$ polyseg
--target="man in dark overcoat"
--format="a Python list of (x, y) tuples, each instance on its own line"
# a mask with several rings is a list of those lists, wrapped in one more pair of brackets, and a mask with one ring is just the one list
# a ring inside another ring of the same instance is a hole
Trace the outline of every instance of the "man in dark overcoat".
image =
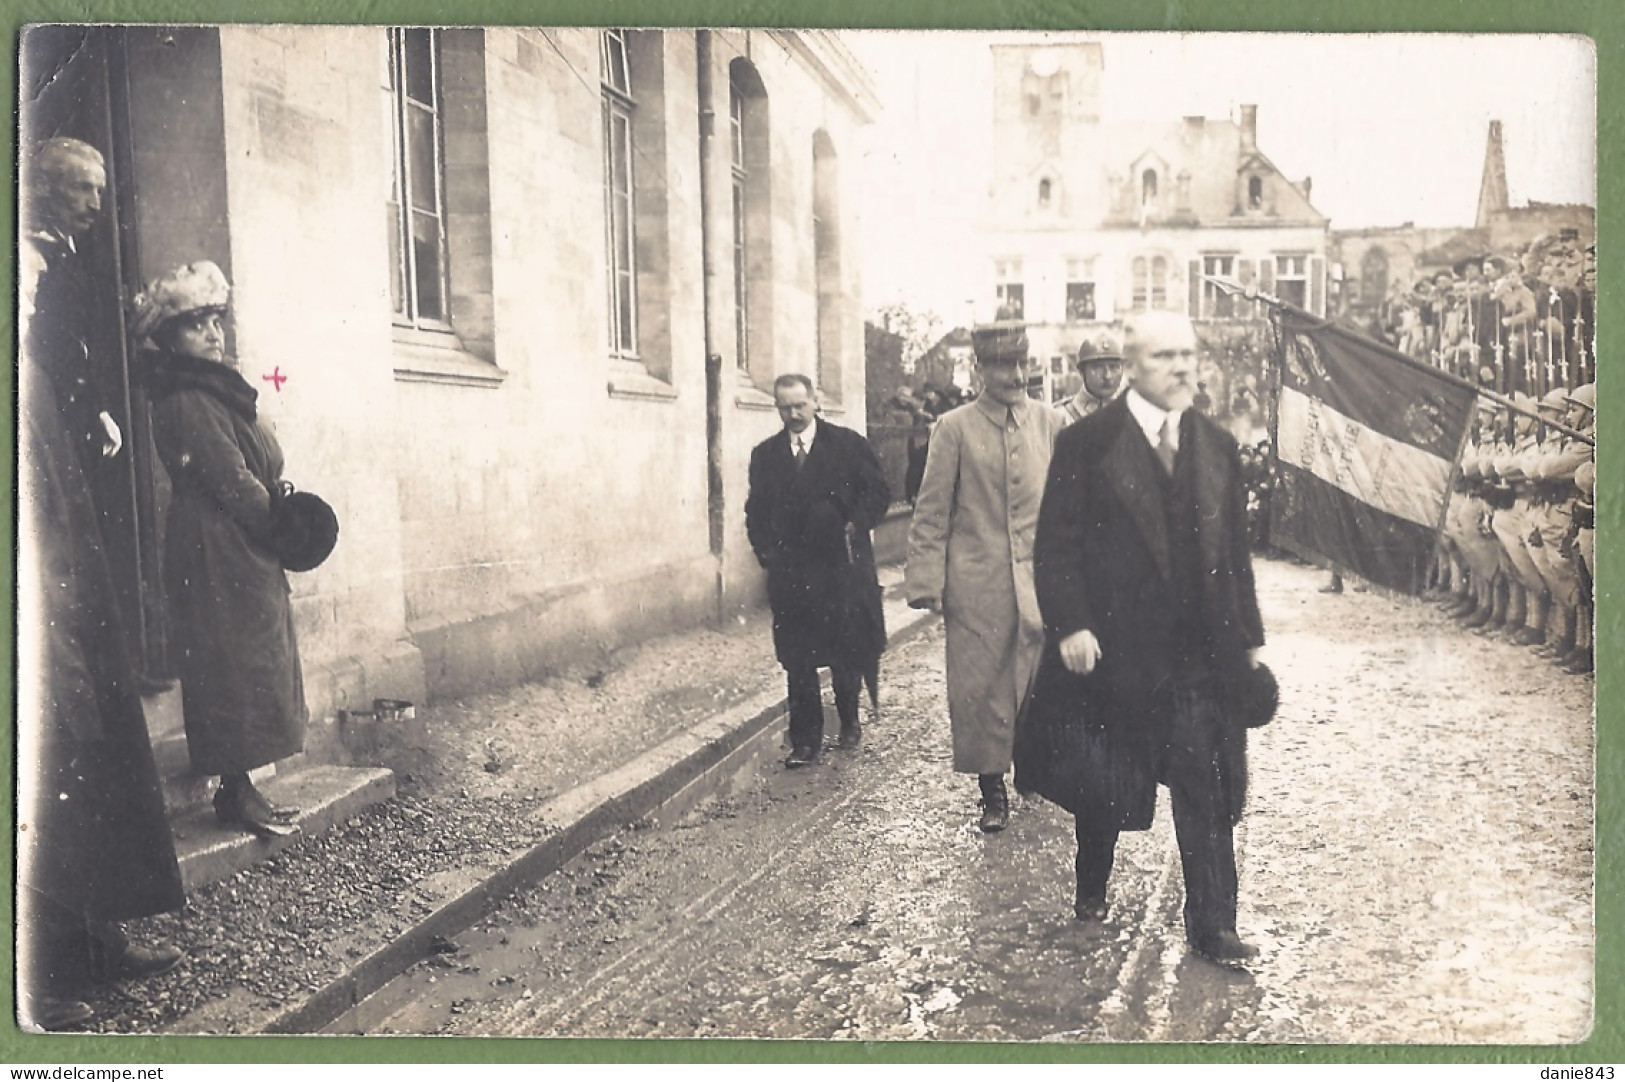
[(184, 895), (141, 703), (134, 679), (88, 471), (119, 448), (118, 428), (93, 405), (84, 327), (99, 316), (83, 306), (80, 243), (99, 212), (105, 177), (100, 153), (82, 142), (59, 138), (46, 144), (32, 161), (20, 287), (19, 548), (19, 667), (18, 934), (20, 1022), (32, 1030), (66, 1029), (90, 1019), (91, 1009), (75, 996), (87, 979), (140, 979), (172, 969), (182, 958), (172, 947), (142, 947), (129, 942), (117, 922), (181, 908)]
[(1237, 881), (1232, 832), (1242, 812), (1246, 781), (1246, 702), (1263, 637), (1249, 552), (1245, 496), (1237, 445), (1231, 436), (1192, 407), (1197, 392), (1195, 335), (1188, 318), (1155, 311), (1130, 318), (1124, 341), (1129, 391), (1095, 414), (1065, 429), (1057, 440), (1038, 521), (1034, 552), (1035, 586), (1049, 641), (1017, 748), (1017, 787), (1041, 793), (1074, 813), (1078, 840), (1076, 916), (1083, 921), (1107, 918), (1107, 884), (1119, 831), (1149, 828), (1159, 782), (1169, 787), (1185, 886), (1185, 930), (1193, 950), (1219, 962), (1236, 962), (1257, 953), (1236, 935)]
[(787, 673), (790, 752), (785, 766), (800, 767), (815, 762), (821, 752), (824, 721), (818, 670), (829, 666), (841, 728), (840, 746), (851, 749), (860, 745), (859, 692), (865, 678), (872, 689), (886, 634), (870, 533), (887, 511), (890, 495), (878, 457), (864, 436), (817, 417), (814, 387), (808, 377), (790, 373), (775, 380), (774, 398), (784, 428), (752, 451), (745, 515), (749, 543), (766, 574), (776, 654)]

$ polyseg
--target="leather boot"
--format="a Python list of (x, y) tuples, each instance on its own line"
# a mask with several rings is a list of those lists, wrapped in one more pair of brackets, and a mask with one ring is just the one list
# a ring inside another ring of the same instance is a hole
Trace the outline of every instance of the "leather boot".
[(1004, 830), (1008, 824), (1009, 812), (1008, 794), (1002, 774), (982, 774), (979, 779), (982, 796), (981, 803), (982, 813), (980, 821), (980, 829), (985, 833), (994, 833)]

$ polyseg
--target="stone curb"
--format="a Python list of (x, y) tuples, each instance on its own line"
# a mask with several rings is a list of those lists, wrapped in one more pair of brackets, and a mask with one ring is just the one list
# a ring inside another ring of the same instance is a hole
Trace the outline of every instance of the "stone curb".
[[(557, 833), (502, 865), (467, 875), (455, 875), (441, 886), (442, 900), (418, 922), (360, 958), (347, 971), (295, 1005), (257, 1021), (237, 1016), (240, 1032), (291, 1034), (316, 1032), (431, 953), (435, 942), (463, 932), (491, 911), (500, 899), (517, 888), (542, 880), (592, 845), (676, 802), (686, 810), (718, 791), (739, 770), (765, 751), (788, 707), (782, 692), (761, 695), (671, 738), (622, 767), (567, 792), (543, 807), (540, 814), (547, 822), (563, 824)], [(934, 614), (907, 609), (907, 621), (887, 638), (891, 650), (921, 634), (940, 618)]]

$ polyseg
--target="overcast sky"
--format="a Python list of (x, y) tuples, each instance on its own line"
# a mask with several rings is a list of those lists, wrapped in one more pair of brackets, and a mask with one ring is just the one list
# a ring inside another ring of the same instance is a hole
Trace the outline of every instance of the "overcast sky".
[(991, 95), (990, 42), (997, 40), (1098, 40), (1104, 45), (1103, 121), (1173, 120), (1185, 115), (1234, 118), (1239, 104), (1257, 104), (1259, 146), (1290, 179), (1313, 178), (1313, 201), (1337, 229), (1390, 225), (1471, 226), (1475, 217), (1489, 120), (1502, 120), (1510, 192), (1514, 205), (1532, 201), (1595, 203), (1595, 58), (1585, 38), (1533, 35), (988, 34), (984, 32), (851, 32), (846, 40), (872, 74), (886, 111), (865, 133), (863, 215), (866, 307), (902, 300), (934, 308), (950, 322), (962, 321), (964, 303), (982, 276), (970, 232), (985, 203)]

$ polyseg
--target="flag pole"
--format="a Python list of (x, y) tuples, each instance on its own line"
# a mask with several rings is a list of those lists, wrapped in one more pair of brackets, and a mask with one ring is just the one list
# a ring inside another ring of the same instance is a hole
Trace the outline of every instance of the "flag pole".
[[(1559, 421), (1552, 420), (1498, 392), (1489, 390), (1451, 372), (1425, 364), (1385, 344), (1365, 337), (1271, 295), (1228, 279), (1202, 274), (1201, 278), (1229, 294), (1264, 302), (1280, 313), (1294, 314), (1322, 326), (1331, 327), (1343, 333), (1359, 337), (1398, 361), (1462, 388), (1470, 390), (1512, 412), (1527, 416), (1544, 425), (1594, 447), (1596, 439)], [(1278, 331), (1277, 364), (1284, 350), (1284, 327)]]

